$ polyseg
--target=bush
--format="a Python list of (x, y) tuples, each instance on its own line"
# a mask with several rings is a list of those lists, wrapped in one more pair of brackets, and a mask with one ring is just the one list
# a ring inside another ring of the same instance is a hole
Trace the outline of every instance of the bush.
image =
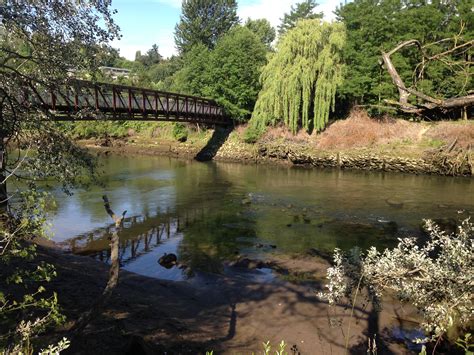
[(173, 127), (173, 132), (172, 130), (173, 138), (180, 142), (186, 142), (186, 141), (188, 137), (188, 132), (187, 128), (184, 124), (180, 123), (175, 123)]
[(459, 331), (465, 331), (472, 319), (474, 267), (473, 263), (474, 247), (474, 225), (467, 219), (459, 226), (456, 234), (447, 234), (430, 220), (425, 221), (425, 227), (429, 234), (427, 242), (420, 246), (415, 238), (401, 238), (397, 247), (380, 252), (373, 246), (365, 255), (353, 250), (349, 256), (344, 256), (340, 250), (335, 251), (334, 266), (328, 269), (328, 292), (319, 294), (331, 304), (339, 302), (342, 298), (354, 296), (354, 303), (359, 290), (363, 287), (367, 287), (372, 301), (376, 304), (386, 291), (394, 292), (400, 301), (409, 303), (418, 309), (423, 318), (422, 326), (430, 337), (423, 341), (435, 340), (446, 334), (453, 340), (459, 335)]
[(244, 136), (244, 141), (247, 143), (252, 143), (252, 144), (257, 142), (265, 132), (266, 128), (263, 128), (258, 126), (254, 124), (249, 124), (249, 125), (246, 130)]

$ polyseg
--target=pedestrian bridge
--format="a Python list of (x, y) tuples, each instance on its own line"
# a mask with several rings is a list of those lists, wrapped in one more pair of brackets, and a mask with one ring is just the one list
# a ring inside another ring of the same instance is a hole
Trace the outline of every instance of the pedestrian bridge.
[(155, 90), (115, 84), (94, 82), (76, 79), (72, 79), (60, 89), (52, 92), (42, 91), (40, 94), (37, 90), (33, 95), (32, 104), (41, 106), (49, 111), (57, 121), (129, 120), (142, 121), (166, 121), (199, 123), (215, 125), (228, 125), (232, 123), (231, 119), (226, 116), (224, 109), (213, 100), (199, 97)]

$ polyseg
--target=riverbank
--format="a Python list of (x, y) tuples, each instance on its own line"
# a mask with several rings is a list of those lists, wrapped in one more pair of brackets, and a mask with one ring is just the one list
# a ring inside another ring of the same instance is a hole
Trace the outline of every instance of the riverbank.
[(416, 174), (430, 174), (460, 176), (474, 176), (474, 121), (446, 122), (410, 122), (405, 120), (388, 118), (381, 120), (370, 119), (364, 112), (355, 112), (346, 120), (335, 121), (321, 134), (300, 133), (294, 137), (283, 128), (271, 128), (255, 144), (245, 143), (245, 125), (237, 127), (233, 130), (205, 130), (188, 127), (188, 139), (184, 142), (179, 142), (170, 137), (168, 129), (162, 125), (145, 134), (131, 130), (127, 136), (119, 138), (98, 138), (78, 141), (84, 146), (97, 149), (103, 153), (162, 155), (192, 159), (196, 157), (202, 160), (214, 160), (250, 163), (264, 163), (298, 165), (310, 167), (402, 172)]
[[(275, 346), (283, 339), (288, 345), (287, 350), (294, 349), (293, 354), (346, 354), (345, 341), (349, 321), (351, 325), (349, 345), (350, 353), (365, 353), (369, 336), (376, 333), (379, 352), (394, 354), (410, 353), (403, 344), (403, 339), (394, 339), (401, 326), (413, 326), (414, 313), (409, 307), (398, 305), (386, 299), (382, 313), (377, 314), (368, 307), (356, 308), (352, 318), (349, 305), (341, 305), (333, 309), (317, 298), (316, 293), (322, 286), (322, 279), (328, 264), (321, 256), (308, 254), (289, 257), (275, 254), (265, 261), (265, 265), (286, 273), (293, 282), (282, 280), (264, 283), (251, 281), (253, 275), (260, 272), (255, 266), (234, 265), (226, 275), (201, 274), (199, 284), (188, 282), (174, 282), (149, 278), (121, 270), (119, 285), (102, 313), (85, 329), (84, 334), (74, 339), (68, 353), (80, 354), (91, 353), (130, 354), (145, 353), (202, 354), (211, 350), (219, 354), (250, 354), (262, 351), (262, 342), (269, 341)], [(67, 335), (67, 330), (73, 320), (86, 311), (103, 290), (108, 273), (108, 266), (90, 258), (66, 254), (54, 249), (40, 247), (35, 263), (47, 262), (55, 265), (58, 275), (48, 286), (48, 290), (58, 292), (60, 305), (70, 322), (44, 340), (51, 341)], [(298, 276), (302, 273), (314, 275), (314, 280), (309, 283), (299, 281)]]

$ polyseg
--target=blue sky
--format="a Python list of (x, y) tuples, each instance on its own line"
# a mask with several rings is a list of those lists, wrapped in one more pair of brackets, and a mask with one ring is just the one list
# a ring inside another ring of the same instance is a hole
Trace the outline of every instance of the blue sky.
[[(112, 0), (112, 7), (119, 11), (114, 17), (121, 30), (122, 38), (113, 42), (113, 46), (120, 49), (120, 55), (133, 60), (137, 49), (145, 53), (154, 43), (158, 44), (160, 52), (163, 56), (168, 57), (176, 53), (173, 34), (175, 25), (179, 20), (181, 9), (181, 0)], [(245, 19), (249, 17), (254, 19), (266, 17), (275, 28), (284, 13), (290, 11), (290, 6), (302, 0), (238, 0), (239, 8), (238, 13), (240, 18)], [(341, 0), (320, 0), (317, 10), (324, 12), (326, 21), (334, 18), (332, 12), (339, 4)]]

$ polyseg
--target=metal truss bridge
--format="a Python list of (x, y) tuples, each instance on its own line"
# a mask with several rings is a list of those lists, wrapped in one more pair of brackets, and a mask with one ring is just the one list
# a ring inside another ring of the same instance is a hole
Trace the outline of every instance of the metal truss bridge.
[(217, 104), (214, 100), (198, 97), (116, 84), (102, 83), (73, 79), (60, 89), (52, 92), (44, 91), (37, 91), (30, 102), (34, 105), (38, 105), (47, 110), (52, 114), (55, 120), (62, 121), (125, 120), (148, 121), (167, 121), (200, 123), (214, 125), (228, 125), (233, 122), (224, 112), (223, 108)]

